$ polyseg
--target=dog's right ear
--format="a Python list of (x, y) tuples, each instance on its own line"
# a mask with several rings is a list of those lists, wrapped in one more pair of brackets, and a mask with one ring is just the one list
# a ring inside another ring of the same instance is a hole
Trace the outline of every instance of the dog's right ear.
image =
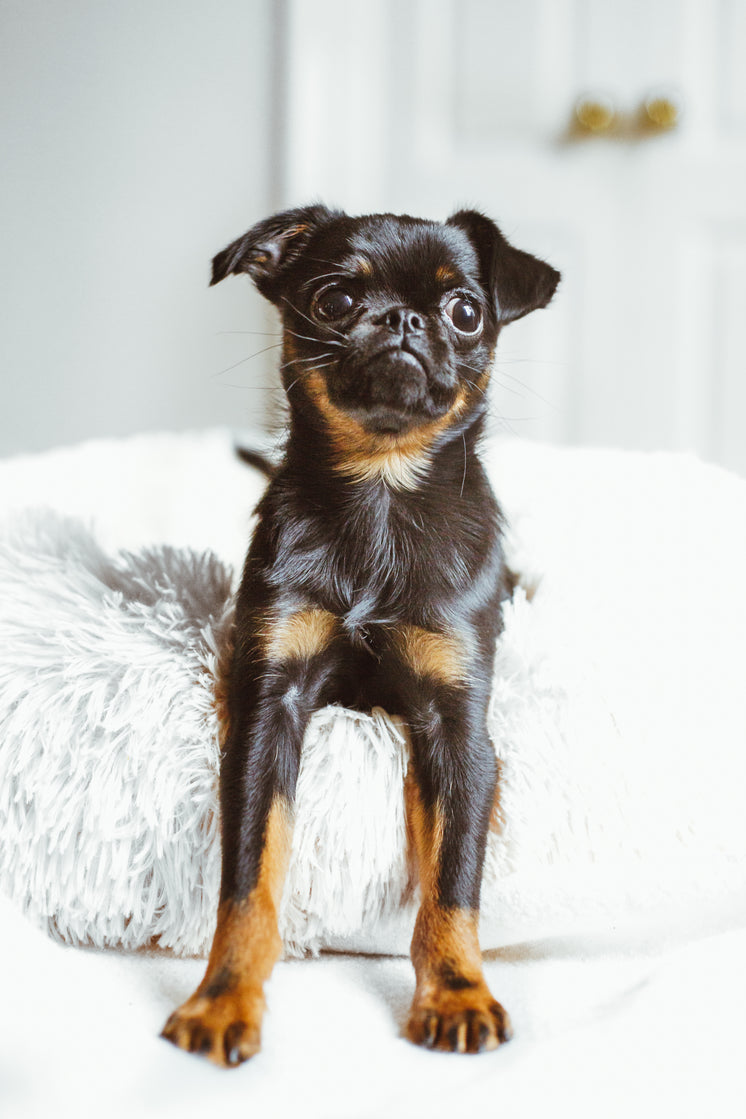
[(284, 211), (262, 221), (215, 256), (212, 262), (212, 286), (231, 274), (246, 273), (251, 277), (261, 294), (275, 304), (280, 298), (284, 273), (302, 251), (314, 231), (339, 214), (319, 204)]

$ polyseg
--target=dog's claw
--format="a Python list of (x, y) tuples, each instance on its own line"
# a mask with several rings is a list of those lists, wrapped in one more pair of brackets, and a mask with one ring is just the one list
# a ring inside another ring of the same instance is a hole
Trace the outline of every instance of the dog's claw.
[(424, 1033), (423, 1044), (428, 1048), (433, 1048), (437, 1041), (437, 1037), (439, 1021), (437, 1016), (433, 1014), (426, 1021)]
[(440, 990), (429, 996), (426, 1002), (416, 999), (411, 1011), (406, 1033), (410, 1040), (427, 1048), (460, 1053), (477, 1053), (495, 1049), (513, 1036), (507, 1013), (492, 997), (485, 985), (473, 990), (452, 991)]
[(242, 1022), (234, 1022), (226, 1031), (224, 1037), (224, 1046), (226, 1061), (228, 1065), (235, 1066), (243, 1062), (248, 1057), (243, 1055), (240, 1044), (245, 1031), (245, 1024)]
[(467, 1021), (461, 1021), (450, 1028), (448, 1036), (449, 1044), (452, 1051), (463, 1053), (467, 1052)]
[(509, 1019), (502, 1008), (497, 1004), (501, 1013), (501, 1017), (497, 1035), (500, 1043), (506, 1043), (513, 1039), (513, 1030)]
[(476, 1052), (482, 1052), (485, 1050), (489, 1036), (489, 1029), (486, 1023), (481, 1020), (478, 1024), (476, 1032)]
[(213, 1063), (225, 1067), (235, 1067), (250, 1058), (260, 1049), (261, 1012), (264, 1000), (258, 999), (246, 1001), (225, 995), (211, 999), (197, 995), (169, 1017), (160, 1036), (186, 1051), (208, 1057)]

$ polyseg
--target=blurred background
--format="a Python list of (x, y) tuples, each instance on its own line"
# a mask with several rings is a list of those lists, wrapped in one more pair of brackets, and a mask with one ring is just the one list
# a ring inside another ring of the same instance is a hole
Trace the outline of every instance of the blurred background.
[(564, 273), (554, 304), (503, 332), (496, 365), (493, 410), (496, 430), (556, 442), (690, 451), (746, 474), (746, 2), (740, 0), (177, 0), (0, 0), (2, 288), (0, 455), (39, 450), (89, 437), (211, 426), (265, 427), (277, 417), (277, 322), (244, 276), (208, 290), (211, 255), (273, 209), (317, 199), (357, 212), (386, 209), (441, 219), (465, 204), (494, 216), (513, 243), (546, 258)]

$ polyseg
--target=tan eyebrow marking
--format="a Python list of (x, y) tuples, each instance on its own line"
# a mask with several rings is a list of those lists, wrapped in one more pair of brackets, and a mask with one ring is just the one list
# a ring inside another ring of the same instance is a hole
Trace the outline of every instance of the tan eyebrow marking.
[(456, 274), (447, 266), (441, 265), (436, 270), (435, 277), (438, 282), (445, 285), (451, 285), (457, 278)]
[(364, 276), (372, 276), (374, 273), (374, 269), (371, 261), (366, 257), (361, 255), (353, 258), (352, 262), (351, 262), (356, 272)]

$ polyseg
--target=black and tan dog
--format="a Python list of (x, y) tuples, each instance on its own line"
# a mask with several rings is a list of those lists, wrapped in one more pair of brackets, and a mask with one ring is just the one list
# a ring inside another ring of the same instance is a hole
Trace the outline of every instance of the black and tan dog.
[(471, 1052), (494, 1048), (509, 1037), (509, 1019), (484, 982), (477, 932), (482, 866), (498, 771), (485, 723), (505, 579), (500, 538), (500, 512), (475, 451), (486, 411), (486, 393), (496, 340), (503, 325), (549, 303), (560, 276), (550, 266), (510, 245), (490, 220), (474, 211), (460, 211), (443, 224), (388, 214), (356, 218), (315, 205), (279, 214), (259, 224), (214, 258), (213, 284), (232, 273), (248, 272), (261, 293), (281, 310), (284, 328), (283, 376), (291, 423), (284, 457), (263, 498), (238, 597), (235, 649), (228, 687), (228, 730), (220, 777), (223, 864), (218, 923), (205, 977), (194, 995), (168, 1020), (163, 1036), (222, 1065), (236, 1065), (258, 1052), (264, 1004), (263, 986), (281, 950), (277, 914), (291, 841), (294, 795), (304, 732), (312, 712), (330, 702), (366, 709), (376, 704), (405, 717), (411, 736), (409, 823), (418, 862), (421, 902), (411, 946), (417, 984), (406, 1032), (411, 1041), (440, 1049)]

